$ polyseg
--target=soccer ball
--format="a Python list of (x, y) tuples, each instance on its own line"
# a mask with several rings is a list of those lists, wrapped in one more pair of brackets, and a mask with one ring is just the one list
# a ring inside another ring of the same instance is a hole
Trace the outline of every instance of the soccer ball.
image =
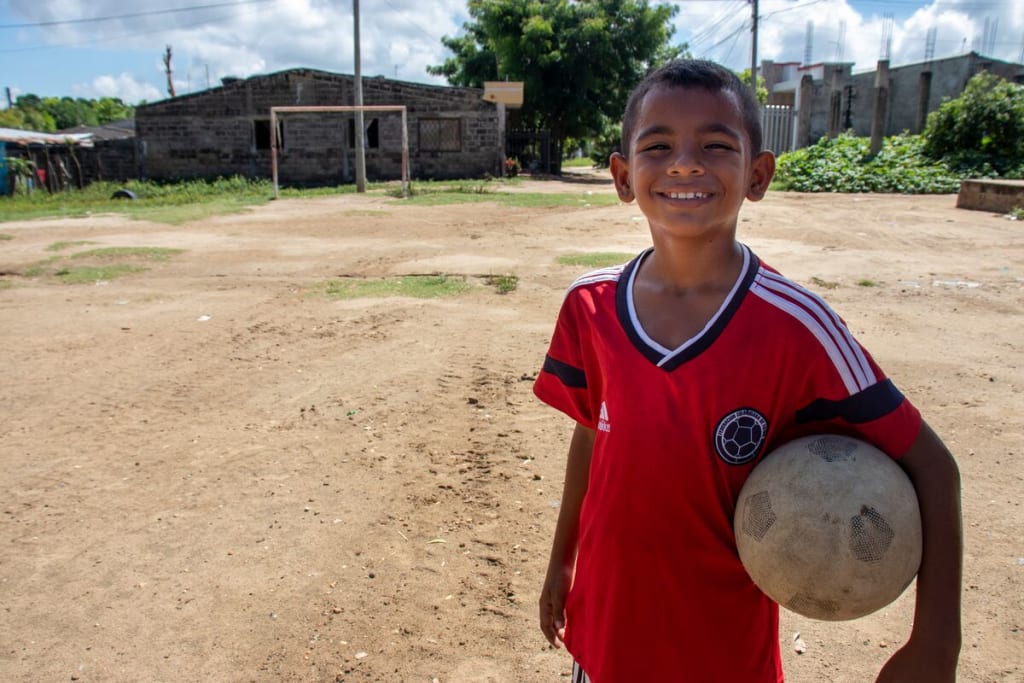
[(755, 584), (772, 599), (790, 611), (815, 619), (834, 621), (860, 618), (889, 604), (897, 598), (913, 580), (920, 565), (922, 545), (920, 512), (914, 487), (902, 469), (888, 456), (864, 441), (838, 435), (816, 435), (797, 439), (774, 450), (752, 470), (740, 493), (735, 510), (734, 529), (740, 559)]

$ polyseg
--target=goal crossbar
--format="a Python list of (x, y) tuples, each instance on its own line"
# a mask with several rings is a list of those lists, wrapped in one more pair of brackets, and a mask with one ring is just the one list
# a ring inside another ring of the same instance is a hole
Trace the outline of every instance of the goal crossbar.
[(342, 112), (400, 112), (402, 123), (402, 159), (401, 163), (402, 183), (402, 195), (404, 199), (408, 197), (409, 174), (408, 132), (407, 121), (407, 107), (403, 105), (355, 106), (339, 106), (276, 106), (270, 108), (270, 141), (274, 198), (278, 198), (279, 185), (278, 181), (277, 122), (278, 114), (291, 113)]

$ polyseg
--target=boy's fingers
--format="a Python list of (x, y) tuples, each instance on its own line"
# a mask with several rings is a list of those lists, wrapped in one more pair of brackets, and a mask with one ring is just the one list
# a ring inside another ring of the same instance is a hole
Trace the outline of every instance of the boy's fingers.
[(564, 620), (560, 610), (556, 610), (550, 595), (546, 591), (542, 597), (540, 607), (540, 627), (546, 638), (551, 645), (556, 648), (560, 647), (561, 632), (564, 628)]

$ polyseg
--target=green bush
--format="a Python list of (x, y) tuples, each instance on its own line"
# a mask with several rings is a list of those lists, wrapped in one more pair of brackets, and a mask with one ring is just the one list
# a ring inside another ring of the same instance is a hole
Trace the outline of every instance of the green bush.
[(878, 155), (873, 158), (870, 154), (870, 140), (847, 133), (832, 139), (822, 138), (817, 144), (781, 155), (778, 161), (775, 182), (780, 189), (805, 192), (868, 192), (918, 194), (954, 193), (958, 190), (960, 177), (945, 164), (925, 157), (922, 151), (923, 141), (920, 136), (902, 135), (886, 138)]
[(962, 175), (987, 176), (1024, 177), (1024, 86), (1011, 83), (997, 76), (983, 72), (973, 76), (959, 97), (945, 101), (940, 107), (929, 115), (924, 132), (924, 153), (934, 160), (943, 160), (950, 166), (959, 170)]

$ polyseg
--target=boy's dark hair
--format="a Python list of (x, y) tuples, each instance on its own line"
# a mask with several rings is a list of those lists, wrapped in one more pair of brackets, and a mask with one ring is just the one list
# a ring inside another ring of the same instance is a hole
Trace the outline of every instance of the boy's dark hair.
[(624, 115), (622, 127), (621, 152), (627, 158), (631, 152), (631, 138), (640, 106), (645, 96), (653, 89), (660, 86), (688, 88), (702, 88), (711, 92), (730, 92), (736, 96), (746, 131), (750, 140), (752, 156), (762, 151), (762, 134), (760, 106), (750, 87), (743, 83), (734, 72), (712, 61), (695, 59), (681, 59), (672, 61), (649, 73), (631, 93)]

